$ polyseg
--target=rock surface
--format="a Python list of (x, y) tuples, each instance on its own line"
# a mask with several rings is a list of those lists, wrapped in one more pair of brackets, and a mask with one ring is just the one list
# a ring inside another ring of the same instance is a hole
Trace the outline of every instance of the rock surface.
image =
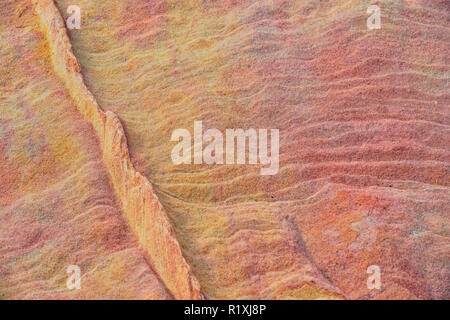
[[(15, 1), (0, 2), (0, 74), (0, 208), (0, 299), (171, 299), (172, 295), (146, 261), (145, 255), (138, 247), (137, 238), (132, 234), (112, 187), (108, 173), (103, 161), (98, 137), (89, 122), (83, 120), (63, 83), (55, 73), (49, 56), (50, 48), (44, 34), (40, 32), (39, 21), (29, 1)], [(69, 290), (66, 285), (68, 278), (67, 269), (71, 264), (80, 267), (82, 279), (80, 290)]]
[[(449, 266), (450, 158), (449, 31), (450, 9), (446, 1), (382, 1), (381, 29), (369, 30), (366, 25), (368, 1), (330, 1), (244, 0), (240, 1), (62, 0), (55, 4), (66, 20), (68, 5), (78, 5), (82, 11), (82, 29), (69, 31), (74, 57), (52, 0), (34, 0), (36, 12), (50, 44), (40, 48), (41, 58), (54, 68), (46, 77), (51, 80), (55, 71), (64, 82), (59, 88), (66, 96), (65, 112), (73, 112), (74, 104), (94, 127), (86, 131), (69, 119), (50, 122), (66, 133), (75, 128), (81, 133), (76, 155), (66, 165), (79, 169), (83, 147), (97, 132), (96, 152), (88, 153), (102, 169), (98, 171), (113, 198), (110, 181), (122, 207), (125, 220), (136, 234), (149, 263), (175, 298), (274, 299), (449, 299)], [(280, 130), (280, 167), (278, 175), (261, 177), (258, 165), (173, 165), (170, 156), (175, 143), (169, 140), (173, 131), (181, 127), (192, 131), (193, 121), (202, 120), (205, 128), (216, 128), (223, 132), (229, 128), (275, 128)], [(16, 194), (29, 196), (33, 192), (16, 185), (9, 162), (0, 161), (5, 196), (0, 211), (4, 228), (23, 215), (6, 214)], [(8, 102), (4, 91), (0, 103), (9, 107), (8, 117), (0, 117), (4, 132), (10, 132), (21, 124), (5, 121), (22, 121), (13, 111), (18, 101)], [(381, 289), (371, 291), (366, 284), (368, 266), (377, 265), (381, 271)], [(166, 292), (154, 280), (144, 283), (154, 291), (153, 298), (162, 298)], [(10, 283), (20, 278), (11, 271), (0, 292), (17, 292)], [(43, 164), (29, 165), (36, 175), (43, 175)], [(12, 1), (1, 6), (3, 16), (11, 14)], [(0, 63), (9, 69), (11, 58), (2, 53)], [(36, 274), (45, 269), (42, 258), (36, 258)], [(17, 142), (8, 142), (9, 133), (0, 140), (4, 149)], [(2, 241), (2, 253), (10, 250), (12, 243)], [(31, 136), (49, 132), (47, 124)], [(2, 89), (17, 92), (6, 80)], [(80, 182), (79, 191), (93, 190)], [(72, 173), (73, 179), (83, 178), (83, 173)], [(12, 26), (2, 22), (2, 33)], [(74, 208), (76, 201), (59, 208)], [(143, 289), (131, 281), (127, 287)], [(51, 166), (54, 173), (67, 172)], [(45, 297), (38, 289), (31, 294)], [(33, 96), (42, 96), (33, 86)], [(45, 198), (39, 194), (33, 205)], [(22, 8), (31, 2), (21, 0)], [(10, 149), (3, 153), (11, 157)]]

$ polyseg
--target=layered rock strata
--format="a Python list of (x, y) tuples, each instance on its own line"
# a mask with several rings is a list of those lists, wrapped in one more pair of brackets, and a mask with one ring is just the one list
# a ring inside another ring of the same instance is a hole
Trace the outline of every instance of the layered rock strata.
[(75, 104), (85, 119), (91, 122), (99, 137), (102, 149), (103, 158), (110, 174), (114, 188), (120, 200), (131, 227), (137, 235), (141, 246), (149, 256), (152, 265), (167, 287), (177, 299), (198, 299), (202, 297), (199, 284), (183, 257), (179, 246), (165, 212), (147, 179), (137, 172), (130, 161), (126, 138), (120, 120), (113, 112), (103, 112), (96, 102), (94, 97), (85, 86), (78, 62), (73, 54), (70, 42), (66, 32), (65, 24), (57, 8), (52, 0), (33, 0), (33, 4), (40, 20), (41, 25), (50, 45), (52, 61), (56, 71), (63, 80)]

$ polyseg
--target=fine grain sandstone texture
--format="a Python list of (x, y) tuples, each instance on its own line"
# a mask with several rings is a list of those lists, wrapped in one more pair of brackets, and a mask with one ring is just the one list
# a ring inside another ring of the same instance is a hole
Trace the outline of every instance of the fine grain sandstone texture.
[[(366, 26), (368, 1), (109, 1), (57, 1), (59, 10), (67, 19), (66, 8), (70, 3), (82, 8), (82, 29), (70, 31), (71, 40), (87, 84), (102, 108), (118, 113), (126, 129), (132, 162), (152, 183), (173, 225), (184, 255), (210, 298), (323, 298), (342, 297), (354, 299), (406, 298), (448, 298), (449, 268), (449, 93), (448, 89), (449, 63), (448, 3), (441, 1), (386, 1), (382, 2), (382, 29), (369, 31)], [(258, 166), (173, 165), (169, 156), (175, 143), (170, 142), (171, 133), (178, 128), (192, 129), (193, 120), (202, 120), (205, 128), (275, 128), (280, 129), (280, 172), (274, 176), (260, 177)], [(382, 271), (382, 290), (369, 291), (366, 285), (366, 268), (378, 264)]]
[[(366, 25), (368, 1), (264, 0), (211, 1), (199, 0), (33, 0), (0, 3), (2, 40), (11, 37), (13, 45), (1, 46), (0, 64), (8, 76), (1, 81), (0, 164), (1, 183), (0, 208), (0, 255), (9, 258), (0, 264), (0, 296), (50, 298), (54, 288), (64, 288), (62, 266), (74, 256), (88, 263), (93, 278), (77, 296), (58, 291), (62, 298), (73, 297), (259, 299), (449, 299), (450, 265), (449, 217), (450, 207), (450, 60), (449, 3), (437, 0), (389, 0), (377, 2), (382, 11), (381, 29), (369, 30)], [(280, 171), (274, 176), (260, 176), (260, 165), (173, 165), (170, 155), (175, 143), (170, 141), (172, 132), (180, 127), (192, 131), (195, 120), (201, 120), (205, 129), (280, 129)], [(69, 4), (81, 7), (82, 29), (66, 30), (64, 25)], [(373, 264), (381, 268), (380, 290), (368, 290), (366, 269)], [(53, 154), (33, 139), (57, 145)], [(135, 246), (126, 224), (139, 240), (143, 255)], [(105, 261), (114, 257), (119, 265), (93, 262), (93, 258)], [(34, 64), (45, 65), (44, 72), (30, 67)], [(34, 132), (13, 135), (23, 127)], [(145, 273), (132, 273), (135, 264)], [(95, 206), (107, 202), (108, 210)], [(48, 216), (49, 208), (60, 214)], [(103, 289), (93, 289), (97, 281)]]
[(77, 107), (87, 120), (91, 121), (99, 137), (103, 151), (103, 158), (111, 176), (115, 190), (120, 198), (129, 222), (138, 237), (140, 244), (151, 259), (151, 263), (175, 297), (181, 299), (198, 299), (202, 297), (198, 282), (192, 274), (189, 267), (183, 257), (178, 243), (174, 236), (174, 232), (165, 212), (154, 193), (151, 185), (142, 175), (135, 171), (129, 157), (125, 134), (118, 118), (111, 112), (104, 113), (99, 107), (94, 98), (84, 84), (78, 63), (72, 52), (71, 45), (65, 29), (64, 22), (52, 0), (32, 0), (44, 31), (50, 44), (53, 65), (64, 81)]
[[(89, 122), (83, 120), (63, 83), (54, 72), (49, 53), (50, 48), (44, 34), (39, 31), (39, 20), (32, 8), (31, 1), (14, 1), (0, 2), (0, 233), (0, 299), (172, 299), (164, 284), (149, 266), (124, 218), (102, 159), (98, 137)], [(81, 290), (69, 290), (66, 286), (68, 275), (66, 271), (69, 265), (79, 265), (82, 277)]]

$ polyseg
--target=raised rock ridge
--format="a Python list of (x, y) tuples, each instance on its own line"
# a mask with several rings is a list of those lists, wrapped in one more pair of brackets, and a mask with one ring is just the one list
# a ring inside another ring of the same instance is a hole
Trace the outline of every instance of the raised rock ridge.
[(179, 246), (165, 212), (147, 179), (135, 170), (130, 160), (126, 138), (120, 121), (114, 113), (102, 111), (89, 91), (84, 84), (79, 65), (72, 51), (70, 42), (66, 32), (64, 21), (52, 0), (32, 0), (42, 27), (50, 45), (55, 70), (63, 79), (77, 107), (86, 120), (91, 121), (99, 137), (102, 148), (103, 158), (111, 176), (114, 188), (123, 206), (125, 213), (132, 228), (137, 234), (140, 244), (149, 256), (152, 265), (167, 287), (174, 296), (179, 299), (202, 299), (201, 287), (183, 257)]
[[(39, 20), (29, 0), (5, 0), (0, 3), (0, 154), (0, 299), (169, 299), (173, 298), (157, 274), (152, 270), (127, 223), (113, 188), (101, 154), (98, 136), (89, 121), (84, 120), (50, 61), (50, 49), (44, 35), (40, 30)], [(77, 289), (66, 286), (72, 273), (67, 271), (69, 266), (80, 267), (81, 287)]]

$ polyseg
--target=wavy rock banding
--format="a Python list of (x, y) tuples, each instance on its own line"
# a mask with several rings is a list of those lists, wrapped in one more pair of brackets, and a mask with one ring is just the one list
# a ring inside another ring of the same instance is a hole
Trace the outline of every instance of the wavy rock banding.
[[(380, 3), (381, 29), (367, 29), (369, 0), (249, 0), (227, 1), (182, 0), (61, 0), (55, 1), (7, 0), (0, 2), (0, 222), (0, 298), (127, 298), (298, 299), (448, 299), (450, 278), (450, 183), (449, 6), (442, 0), (387, 0)], [(172, 131), (181, 128), (191, 131), (194, 122), (201, 120), (205, 129), (274, 128), (280, 131), (280, 165), (278, 175), (261, 176), (259, 165), (175, 165), (169, 156), (176, 142), (170, 141)], [(66, 264), (79, 264), (83, 273), (82, 290), (71, 291), (64, 285)], [(64, 29), (72, 4), (81, 7), (81, 29)], [(367, 271), (373, 267), (381, 272), (380, 289), (369, 288)]]
[(130, 160), (126, 137), (119, 119), (112, 111), (103, 112), (84, 83), (79, 64), (73, 53), (63, 20), (53, 0), (33, 0), (34, 7), (39, 17), (42, 28), (49, 42), (53, 64), (58, 75), (62, 78), (76, 105), (83, 117), (91, 122), (99, 137), (103, 153), (103, 158), (110, 174), (114, 188), (120, 200), (131, 227), (135, 232), (144, 251), (148, 254), (151, 264), (175, 298), (182, 299), (202, 299), (203, 295), (199, 284), (182, 254), (180, 247), (166, 213), (155, 194), (149, 181), (135, 170)]
[[(371, 1), (341, 0), (334, 1), (292, 0), (192, 1), (114, 0), (99, 2), (78, 0), (83, 19), (81, 30), (69, 30), (73, 48), (81, 67), (86, 84), (102, 108), (115, 111), (126, 128), (130, 155), (135, 166), (149, 180), (168, 215), (186, 259), (209, 298), (298, 299), (344, 297), (354, 299), (400, 298), (404, 299), (445, 297), (450, 273), (448, 266), (449, 159), (448, 30), (449, 10), (443, 1), (388, 1), (381, 3), (381, 29), (368, 30), (366, 22)], [(205, 128), (216, 128), (223, 132), (229, 128), (275, 128), (280, 130), (280, 169), (277, 175), (261, 178), (258, 166), (174, 165), (171, 161), (170, 133), (179, 128), (191, 130), (194, 120), (202, 120)], [(366, 284), (369, 265), (378, 265), (382, 271), (382, 290), (369, 290)], [(71, 0), (59, 0), (57, 5), (64, 17)]]
[[(0, 299), (170, 299), (174, 298), (148, 263), (135, 235), (129, 226), (114, 190), (103, 160), (98, 136), (91, 124), (81, 116), (61, 79), (55, 72), (51, 60), (48, 42), (41, 30), (38, 17), (34, 11), (30, 0), (6, 0), (0, 2), (0, 155)], [(67, 285), (69, 266), (77, 266), (80, 271), (80, 287), (74, 288)]]

